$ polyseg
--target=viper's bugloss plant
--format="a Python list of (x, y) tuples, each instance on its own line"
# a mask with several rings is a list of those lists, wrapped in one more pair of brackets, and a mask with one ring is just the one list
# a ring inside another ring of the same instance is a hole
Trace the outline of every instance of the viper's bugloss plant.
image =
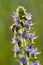
[[(14, 33), (14, 37), (12, 39), (12, 44), (14, 44), (14, 48), (13, 49), (14, 53), (14, 57), (16, 57), (16, 59), (19, 63), (21, 65), (40, 65), (40, 61), (38, 61), (37, 55), (41, 53), (40, 51), (39, 53), (37, 46), (35, 49), (34, 44), (35, 42), (34, 41), (37, 37), (37, 35), (31, 31), (31, 27), (35, 24), (33, 23), (32, 22), (32, 17), (31, 13), (27, 13), (27, 10), (23, 8), (25, 7), (20, 6), (15, 10), (17, 11), (13, 13), (13, 16), (14, 22), (10, 28), (13, 32)], [(18, 56), (18, 60), (17, 58)], [(34, 59), (34, 60), (33, 61), (33, 59)]]

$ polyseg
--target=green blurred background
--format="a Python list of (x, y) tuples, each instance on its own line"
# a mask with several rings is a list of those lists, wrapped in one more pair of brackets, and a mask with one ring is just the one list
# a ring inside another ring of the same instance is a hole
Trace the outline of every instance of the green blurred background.
[(41, 65), (43, 65), (43, 0), (0, 0), (0, 65), (16, 65), (15, 62), (15, 58), (14, 60), (12, 49), (11, 51), (12, 47), (11, 40), (13, 36), (13, 34), (9, 28), (12, 23), (14, 22), (12, 16), (12, 14), (16, 9), (19, 5), (24, 6), (27, 10), (28, 12), (32, 13), (33, 17), (33, 22), (37, 24), (34, 25), (34, 29), (35, 31), (39, 36), (39, 37), (35, 42), (35, 46), (39, 48), (38, 49), (42, 52), (41, 55), (38, 56), (39, 61), (40, 59)]

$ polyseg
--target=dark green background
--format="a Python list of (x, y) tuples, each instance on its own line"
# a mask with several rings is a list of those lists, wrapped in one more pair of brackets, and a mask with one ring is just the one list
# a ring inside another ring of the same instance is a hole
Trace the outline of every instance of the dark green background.
[(20, 5), (24, 6), (27, 10), (27, 11), (32, 13), (33, 17), (33, 22), (37, 24), (34, 25), (34, 30), (37, 34), (38, 35), (39, 35), (38, 39), (34, 42), (36, 42), (35, 45), (37, 48), (38, 46), (38, 49), (42, 52), (41, 55), (38, 56), (39, 61), (40, 59), (41, 65), (43, 65), (43, 0), (0, 0), (0, 65), (15, 65), (15, 61), (14, 63), (15, 60), (13, 56), (13, 53), (11, 49), (12, 49), (11, 38), (12, 40), (13, 34), (10, 30), (9, 28), (10, 26), (13, 22), (12, 14), (16, 9), (19, 5)]

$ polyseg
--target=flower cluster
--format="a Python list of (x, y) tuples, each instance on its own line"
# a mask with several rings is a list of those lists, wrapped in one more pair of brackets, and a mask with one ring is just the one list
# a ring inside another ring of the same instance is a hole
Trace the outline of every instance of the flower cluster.
[[(16, 12), (13, 13), (13, 16), (14, 22), (10, 28), (14, 34), (14, 37), (12, 39), (12, 44), (14, 44), (14, 50), (13, 48), (14, 53), (14, 57), (15, 57), (19, 56), (18, 57), (17, 61), (21, 64), (19, 65), (40, 65), (40, 63), (37, 58), (37, 55), (41, 53), (41, 52), (38, 51), (38, 48), (36, 48), (32, 45), (35, 45), (33, 44), (35, 39), (37, 38), (36, 34), (32, 32), (31, 31), (31, 27), (35, 24), (33, 23), (32, 22), (32, 17), (31, 13), (27, 13), (27, 10), (23, 8), (25, 7), (23, 7), (19, 6), (16, 11)], [(33, 58), (34, 58), (35, 61), (30, 61), (32, 57)]]

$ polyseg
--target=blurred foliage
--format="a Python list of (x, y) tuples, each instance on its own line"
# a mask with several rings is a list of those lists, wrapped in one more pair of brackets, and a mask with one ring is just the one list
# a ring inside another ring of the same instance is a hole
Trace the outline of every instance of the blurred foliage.
[(11, 40), (13, 36), (13, 34), (10, 29), (11, 28), (9, 28), (12, 23), (14, 22), (12, 16), (13, 13), (19, 5), (20, 5), (26, 8), (28, 12), (32, 13), (33, 17), (33, 21), (35, 24), (33, 28), (33, 32), (35, 29), (35, 33), (36, 31), (37, 35), (39, 35), (38, 39), (35, 41), (35, 46), (39, 48), (38, 49), (42, 52), (41, 55), (38, 56), (39, 61), (40, 59), (41, 65), (43, 65), (43, 0), (0, 0), (0, 65), (16, 65), (15, 62), (15, 57), (14, 59), (12, 49), (13, 45), (11, 44)]

